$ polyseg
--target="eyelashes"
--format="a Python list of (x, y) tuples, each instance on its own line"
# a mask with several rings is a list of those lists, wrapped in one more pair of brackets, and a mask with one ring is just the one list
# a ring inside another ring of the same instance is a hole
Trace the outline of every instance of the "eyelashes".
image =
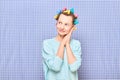
[[(64, 24), (65, 26), (69, 26), (69, 24), (67, 23)], [(61, 22), (59, 22), (57, 23), (62, 25), (63, 23)]]
[(57, 22), (60, 24), (62, 24), (62, 22)]

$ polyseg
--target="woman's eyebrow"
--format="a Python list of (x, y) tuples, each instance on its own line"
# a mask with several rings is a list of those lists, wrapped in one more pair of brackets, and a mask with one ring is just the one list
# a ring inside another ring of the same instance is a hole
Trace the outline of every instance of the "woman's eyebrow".
[(68, 22), (64, 23), (67, 24), (71, 24)]
[(58, 20), (58, 22), (63, 22), (59, 20)]
[[(65, 22), (64, 24), (71, 24), (69, 22)], [(58, 20), (58, 22), (62, 22), (63, 23), (61, 20)]]

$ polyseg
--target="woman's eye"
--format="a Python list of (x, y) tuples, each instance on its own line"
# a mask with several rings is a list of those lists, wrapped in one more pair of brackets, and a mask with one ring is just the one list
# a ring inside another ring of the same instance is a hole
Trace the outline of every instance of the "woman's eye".
[(60, 21), (59, 24), (62, 24)]
[(68, 24), (65, 24), (65, 26), (68, 26)]

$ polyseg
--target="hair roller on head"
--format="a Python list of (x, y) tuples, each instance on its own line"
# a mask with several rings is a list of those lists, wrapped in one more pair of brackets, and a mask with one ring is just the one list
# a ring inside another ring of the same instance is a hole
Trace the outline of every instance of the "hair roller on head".
[(73, 15), (74, 13), (74, 8), (71, 8), (70, 11)]
[(68, 9), (66, 7), (61, 10), (64, 11)]
[(78, 16), (78, 15), (74, 13), (74, 8), (68, 9), (65, 7), (64, 8), (60, 10), (61, 9), (57, 10), (57, 14), (53, 17), (57, 20), (60, 14), (64, 13), (68, 15), (73, 14), (74, 15), (74, 19), (73, 24), (75, 25), (79, 23), (78, 18), (77, 20)]
[(80, 22), (76, 19), (75, 18), (74, 23), (75, 25), (79, 23)]

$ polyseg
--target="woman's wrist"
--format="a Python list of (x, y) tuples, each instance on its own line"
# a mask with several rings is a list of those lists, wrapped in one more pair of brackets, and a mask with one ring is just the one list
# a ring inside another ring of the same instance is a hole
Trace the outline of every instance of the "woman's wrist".
[(70, 45), (68, 41), (66, 44), (66, 46), (69, 46)]
[(63, 42), (61, 42), (61, 46), (65, 46), (65, 43)]

